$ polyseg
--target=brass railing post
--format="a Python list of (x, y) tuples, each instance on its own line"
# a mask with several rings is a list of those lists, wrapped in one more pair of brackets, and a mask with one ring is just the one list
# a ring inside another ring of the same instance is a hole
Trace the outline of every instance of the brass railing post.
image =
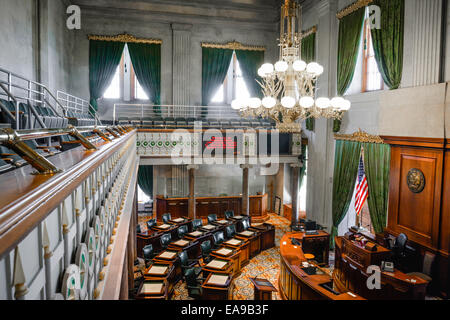
[(67, 127), (71, 130), (70, 135), (78, 139), (79, 139), (80, 143), (88, 150), (97, 150), (97, 147), (95, 146), (88, 140), (74, 127), (72, 126)]

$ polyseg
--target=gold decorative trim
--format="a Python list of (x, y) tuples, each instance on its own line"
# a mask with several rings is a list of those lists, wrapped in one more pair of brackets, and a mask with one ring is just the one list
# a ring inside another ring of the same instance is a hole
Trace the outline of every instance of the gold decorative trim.
[(302, 38), (305, 38), (312, 34), (316, 33), (317, 31), (317, 26), (314, 26), (309, 29), (303, 32), (302, 33)]
[(235, 41), (232, 42), (229, 42), (225, 44), (209, 43), (204, 43), (206, 42), (201, 43), (201, 46), (205, 48), (229, 49), (236, 50), (260, 51), (266, 51), (266, 48), (261, 46), (255, 46), (245, 45), (239, 42)]
[(121, 34), (114, 36), (92, 35), (88, 35), (88, 39), (91, 40), (104, 41), (132, 43), (137, 43), (158, 44), (162, 44), (162, 40), (156, 39), (137, 38), (132, 35), (128, 34)]
[(341, 10), (336, 14), (337, 19), (341, 19), (346, 16), (356, 11), (361, 8), (366, 6), (373, 2), (373, 0), (358, 0)]
[(369, 134), (359, 129), (360, 130), (352, 134), (335, 134), (334, 136), (335, 140), (342, 140), (359, 142), (364, 143), (371, 143), (384, 144), (384, 141), (380, 136), (374, 135)]

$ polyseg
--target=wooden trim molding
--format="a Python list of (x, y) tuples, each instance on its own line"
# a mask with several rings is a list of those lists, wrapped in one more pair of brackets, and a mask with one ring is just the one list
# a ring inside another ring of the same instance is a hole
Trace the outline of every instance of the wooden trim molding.
[(363, 131), (360, 128), (358, 131), (352, 134), (335, 134), (334, 136), (335, 140), (341, 140), (358, 142), (365, 143), (371, 143), (384, 144), (385, 142), (381, 137), (376, 135), (372, 135)]
[(337, 19), (341, 19), (346, 16), (356, 11), (361, 8), (366, 6), (373, 2), (373, 0), (358, 0), (341, 10), (336, 14)]
[(235, 50), (239, 50), (258, 51), (266, 51), (266, 48), (262, 46), (257, 46), (245, 45), (241, 43), (236, 41), (232, 41), (225, 44), (211, 43), (202, 42), (200, 47), (207, 48), (228, 49)]
[[(394, 145), (412, 146), (432, 148), (444, 148), (446, 140), (442, 138), (433, 138), (413, 137), (391, 136), (380, 136), (387, 144)], [(448, 144), (448, 139), (447, 142)]]
[(162, 44), (162, 40), (158, 39), (140, 38), (138, 38), (132, 35), (128, 34), (124, 33), (126, 34), (121, 34), (113, 36), (97, 35), (88, 35), (88, 39), (90, 40), (105, 41), (115, 42), (136, 43), (159, 44)]

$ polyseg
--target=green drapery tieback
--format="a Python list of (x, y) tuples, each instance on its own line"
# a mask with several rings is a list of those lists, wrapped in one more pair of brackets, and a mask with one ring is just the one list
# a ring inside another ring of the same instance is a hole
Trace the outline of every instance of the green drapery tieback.
[(357, 61), (359, 45), (360, 47), (361, 35), (365, 13), (365, 6), (342, 18), (339, 23), (338, 54), (337, 79), (337, 87), (338, 95), (343, 96), (350, 85), (353, 78)]
[(375, 0), (372, 4), (381, 7), (381, 16), (380, 29), (372, 28), (371, 33), (375, 56), (379, 70), (386, 85), (391, 89), (395, 89), (399, 88), (402, 78), (403, 60), (404, 27), (405, 5), (405, 0)]
[[(316, 33), (313, 33), (302, 39), (301, 54), (303, 62), (304, 60), (307, 64), (316, 60)], [(306, 121), (306, 129), (310, 131), (314, 131), (315, 123), (315, 119), (313, 118), (307, 118)]]
[(236, 56), (240, 66), (246, 85), (251, 97), (257, 97), (262, 98), (263, 94), (260, 86), (256, 80), (261, 81), (257, 71), (264, 61), (264, 51), (238, 50), (236, 50)]
[(128, 48), (133, 66), (138, 80), (145, 92), (155, 105), (154, 110), (155, 114), (161, 115), (161, 109), (159, 105), (161, 104), (161, 44), (137, 43), (128, 43)]
[(89, 47), (89, 83), (90, 93), (91, 113), (94, 114), (98, 111), (98, 107), (97, 100), (102, 97), (104, 93), (110, 84), (113, 78), (121, 59), (125, 44), (122, 42), (117, 42), (90, 40)]
[[(212, 100), (213, 96), (223, 83), (230, 65), (231, 59), (234, 50), (228, 49), (208, 48), (204, 47), (202, 49), (202, 105), (207, 106), (210, 102)], [(203, 117), (207, 115), (202, 114)]]
[(140, 167), (139, 165), (138, 176), (138, 184), (141, 189), (145, 194), (151, 198), (153, 198), (153, 166), (145, 166), (141, 165)]
[(390, 154), (390, 146), (386, 144), (363, 143), (364, 153), (364, 157), (365, 171), (367, 179), (369, 192), (368, 201), (369, 210), (372, 223), (375, 233), (382, 233), (387, 224), (387, 219), (389, 188)]
[(333, 226), (330, 238), (330, 247), (334, 249), (334, 238), (337, 234), (338, 227), (344, 218), (349, 208), (352, 198), (357, 176), (361, 150), (361, 143), (350, 141), (336, 140), (335, 157), (332, 202), (332, 216)]

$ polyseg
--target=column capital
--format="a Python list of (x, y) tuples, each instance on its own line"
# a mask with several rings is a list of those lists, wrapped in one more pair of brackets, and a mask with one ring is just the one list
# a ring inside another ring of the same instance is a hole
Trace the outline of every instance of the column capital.
[(188, 31), (190, 32), (193, 26), (192, 24), (174, 23), (172, 23), (171, 26), (172, 30), (177, 31)]
[(241, 163), (240, 168), (245, 169), (249, 169), (253, 168), (253, 165), (247, 164), (242, 164)]
[(199, 166), (197, 165), (188, 165), (187, 168), (187, 170), (192, 170), (190, 169), (194, 170), (198, 170), (199, 168)]
[(290, 167), (295, 168), (302, 168), (304, 166), (303, 163), (292, 163), (291, 162)]

